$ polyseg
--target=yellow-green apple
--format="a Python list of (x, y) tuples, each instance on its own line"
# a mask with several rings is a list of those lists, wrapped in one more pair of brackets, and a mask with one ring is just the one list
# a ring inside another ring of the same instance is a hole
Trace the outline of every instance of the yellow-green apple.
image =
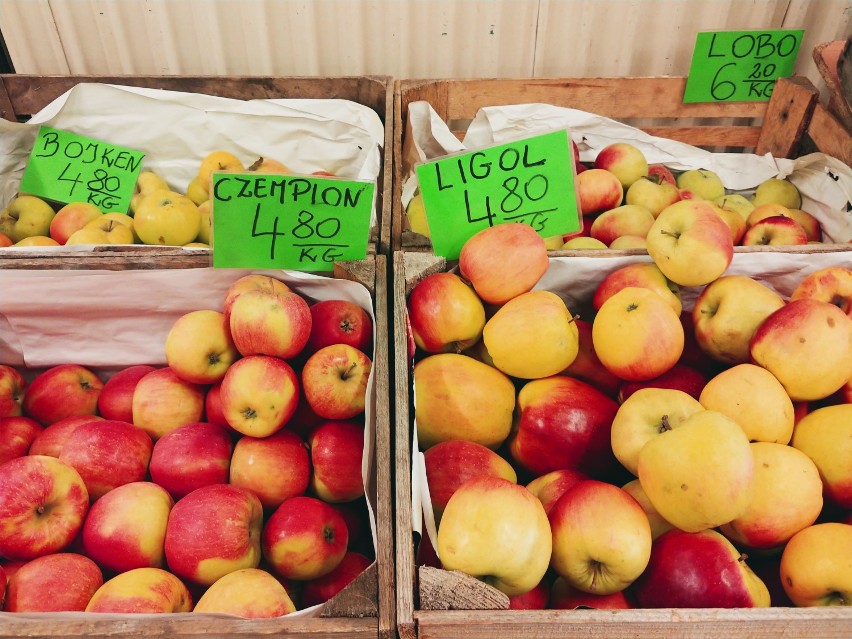
[(299, 354), (306, 345), (311, 332), (311, 314), (308, 304), (303, 297), (292, 291), (277, 293), (271, 293), (259, 290), (250, 290), (238, 295), (231, 304), (228, 319), (231, 337), (236, 348), (242, 356), (255, 355), (268, 355), (286, 359), (292, 358)]
[(175, 501), (164, 488), (152, 482), (138, 481), (119, 486), (103, 496), (91, 506), (82, 529), (82, 543), (85, 554), (107, 570), (115, 572), (123, 572), (142, 567), (164, 567), (164, 541), (169, 513)]
[(429, 275), (415, 285), (407, 300), (407, 311), (414, 339), (417, 346), (428, 353), (460, 352), (471, 346), (480, 339), (485, 322), (485, 311), (481, 300), (469, 285), (456, 274), (447, 272), (440, 272)]
[(206, 202), (210, 201), (206, 183), (199, 175), (195, 175), (188, 183), (186, 189), (186, 196), (188, 197), (199, 207)]
[(142, 243), (152, 245), (170, 245), (181, 246), (195, 240), (201, 227), (201, 216), (197, 206), (190, 198), (170, 190), (156, 190), (142, 196), (135, 208), (133, 228)]
[(153, 446), (153, 442), (148, 434), (130, 423), (117, 420), (97, 420), (81, 424), (70, 433), (60, 452), (59, 459), (75, 468), (84, 480), (91, 500), (95, 501), (118, 486), (133, 482), (142, 481), (146, 476)]
[(98, 398), (98, 413), (102, 418), (132, 422), (133, 420), (132, 404), (134, 391), (139, 380), (151, 371), (155, 370), (155, 366), (145, 365), (132, 365), (118, 371), (106, 380)]
[(370, 314), (358, 305), (351, 301), (340, 299), (330, 299), (317, 302), (310, 306), (311, 320), (311, 332), (303, 353), (309, 355), (326, 346), (337, 343), (344, 343), (359, 349), (370, 355), (372, 351), (373, 333), (373, 324)]
[(371, 358), (362, 351), (347, 344), (333, 344), (322, 348), (311, 355), (305, 363), (301, 373), (301, 382), (304, 395), (309, 405), (317, 415), (330, 420), (345, 420), (358, 416), (364, 412), (367, 401), (367, 388), (372, 366)]
[(705, 169), (691, 169), (679, 174), (676, 179), (678, 189), (683, 189), (693, 192), (699, 199), (712, 201), (725, 195), (725, 189), (723, 184), (717, 173), (713, 171)]
[(244, 292), (255, 290), (259, 290), (271, 294), (277, 294), (292, 291), (284, 282), (267, 275), (252, 273), (241, 277), (234, 281), (228, 288), (223, 299), (223, 312), (229, 323), (230, 318), (230, 309), (236, 299)]
[(414, 232), (429, 238), (431, 237), (425, 212), (425, 206), (423, 200), (422, 194), (418, 192), (410, 201), (405, 212), (409, 227)]
[(27, 237), (15, 243), (13, 246), (17, 247), (34, 246), (44, 247), (45, 246), (60, 246), (54, 239), (44, 236), (38, 235)]
[(595, 169), (603, 169), (615, 174), (624, 189), (628, 189), (637, 180), (648, 175), (648, 163), (642, 151), (634, 145), (624, 142), (616, 142), (608, 145), (601, 149), (595, 158), (594, 165)]
[(520, 223), (505, 223), (486, 228), (476, 233), (463, 244), (459, 257), (459, 271), (462, 277), (469, 281), (480, 298), (487, 304), (501, 305), (520, 294), (531, 290), (547, 270), (549, 263), (544, 239), (529, 225)]
[(763, 442), (752, 442), (751, 447), (755, 463), (755, 473), (752, 500), (743, 514), (720, 527), (720, 531), (737, 545), (760, 549), (780, 548), (796, 533), (814, 523), (822, 510), (823, 504), (823, 487), (817, 467), (807, 455), (794, 447), (779, 443)]
[(702, 290), (695, 302), (692, 313), (694, 335), (700, 349), (715, 360), (729, 364), (745, 363), (750, 360), (749, 347), (750, 341), (756, 329), (766, 318), (785, 304), (784, 299), (773, 290), (747, 275), (725, 275), (712, 282)]
[(729, 228), (733, 244), (736, 245), (740, 244), (747, 230), (747, 224), (740, 214), (730, 210), (720, 207), (714, 203), (710, 203), (713, 210), (725, 221)]
[[(73, 244), (71, 238), (82, 232), (89, 231), (103, 232), (105, 240), (99, 243), (118, 244), (133, 244), (137, 242), (138, 238), (132, 225), (132, 218), (120, 213), (110, 213), (101, 215), (101, 216), (87, 223), (83, 228), (76, 232), (68, 239), (67, 244)], [(130, 224), (122, 220), (121, 218), (130, 221)], [(122, 216), (118, 219), (114, 216)], [(89, 243), (87, 242), (76, 242), (79, 243)]]
[(238, 360), (231, 365), (223, 378), (220, 393), (223, 414), (229, 425), (241, 434), (257, 437), (269, 436), (282, 428), (294, 414), (299, 400), (300, 390), (299, 377), (286, 361), (276, 357), (264, 355), (252, 355)]
[(144, 431), (155, 441), (167, 433), (185, 424), (200, 421), (203, 415), (205, 386), (182, 380), (171, 367), (166, 366), (147, 373), (139, 379), (135, 386), (132, 401), (133, 424)]
[(757, 187), (751, 200), (754, 205), (757, 206), (767, 203), (775, 203), (780, 204), (789, 208), (800, 208), (802, 202), (800, 193), (796, 186), (787, 180), (779, 178), (769, 178), (760, 183)]
[(526, 379), (535, 379), (557, 374), (569, 366), (576, 358), (579, 348), (579, 336), (570, 311), (559, 296), (549, 291), (539, 290), (521, 294), (505, 303), (486, 323), (483, 332), (483, 342), (496, 368), (510, 376)]
[(663, 182), (665, 182), (675, 186), (677, 185), (676, 179), (669, 168), (663, 164), (657, 163), (653, 163), (648, 165), (648, 176), (656, 178)]
[(836, 305), (852, 318), (852, 269), (842, 266), (829, 266), (815, 271), (804, 277), (798, 284), (791, 295), (790, 300), (805, 299), (815, 299)]
[(674, 389), (683, 391), (696, 399), (698, 399), (707, 381), (706, 375), (697, 369), (679, 361), (670, 369), (658, 377), (643, 381), (625, 381), (621, 383), (616, 398), (619, 403), (623, 402), (639, 389), (646, 388), (653, 388)]
[(792, 537), (786, 545), (782, 554), (780, 566), (781, 582), (787, 594), (796, 606), (849, 606), (852, 601), (852, 525), (834, 522), (826, 522), (807, 527)]
[(167, 190), (169, 186), (165, 179), (153, 170), (146, 169), (139, 172), (134, 190), (135, 193), (146, 194), (158, 190)]
[(118, 574), (107, 581), (95, 592), (86, 608), (86, 612), (129, 614), (145, 614), (183, 612), (190, 612), (192, 608), (192, 597), (185, 584), (175, 575), (163, 569), (150, 567), (143, 567)]
[(301, 606), (305, 608), (324, 603), (336, 595), (367, 569), (373, 562), (364, 554), (348, 550), (338, 565), (330, 572), (323, 576), (311, 580), (304, 583), (301, 593)]
[(9, 237), (15, 244), (29, 237), (40, 236), (50, 236), (50, 225), (55, 215), (53, 208), (45, 201), (35, 196), (25, 194), (16, 196), (0, 213), (0, 231)]
[(615, 250), (636, 249), (646, 249), (646, 239), (644, 236), (626, 235), (615, 239), (611, 242), (608, 248)]
[(516, 423), (508, 442), (509, 452), (516, 462), (536, 476), (564, 468), (576, 469), (593, 477), (603, 476), (616, 467), (610, 446), (610, 428), (618, 407), (615, 401), (588, 384), (566, 376), (558, 375), (529, 382), (522, 387), (517, 398)]
[(228, 433), (218, 425), (204, 422), (196, 422), (181, 426), (160, 437), (153, 446), (149, 467), (151, 480), (164, 488), (174, 499), (178, 499), (204, 485), (228, 483), (232, 451), (234, 446)]
[[(262, 439), (244, 435), (236, 442), (230, 461), (230, 483), (253, 491), (266, 509), (274, 509), (288, 498), (304, 494), (308, 488), (311, 475), (310, 457), (302, 439), (292, 431), (285, 429)], [(358, 459), (360, 481), (360, 455)]]
[(552, 536), (547, 516), (540, 501), (523, 486), (499, 477), (479, 476), (470, 479), (460, 486), (447, 503), (437, 535), (437, 551), (444, 568), (448, 570), (459, 570), (480, 579), (510, 596), (522, 594), (529, 591), (539, 583), (547, 571), (552, 549)]
[(852, 466), (849, 462), (852, 457), (852, 404), (840, 404), (832, 406), (826, 406), (810, 412), (798, 421), (794, 429), (791, 445), (803, 452), (814, 461), (822, 478), (825, 500), (847, 509), (852, 508)]
[(551, 567), (573, 587), (594, 594), (605, 595), (624, 590), (644, 571), (650, 557), (652, 541), (649, 520), (638, 502), (629, 494), (617, 486), (594, 480), (585, 480), (577, 484), (562, 495), (549, 512), (548, 516), (552, 533), (552, 547)]
[(262, 537), (263, 555), (277, 574), (285, 578), (303, 581), (317, 578), (329, 573), (340, 564), (346, 552), (348, 543), (348, 530), (342, 516), (335, 508), (319, 499), (307, 496), (297, 496), (284, 501), (270, 516), (263, 528)]
[(564, 493), (579, 482), (590, 478), (585, 473), (572, 469), (559, 469), (539, 476), (526, 484), (526, 488), (539, 499), (548, 515), (553, 506)]
[(0, 417), (0, 464), (15, 458), (27, 455), (30, 448), (35, 439), (44, 429), (38, 422), (30, 418), (21, 416)]
[(728, 194), (713, 200), (714, 204), (721, 208), (738, 213), (746, 221), (750, 213), (756, 207), (747, 198), (740, 194)]
[(808, 243), (808, 238), (803, 227), (797, 222), (791, 218), (782, 216), (774, 216), (763, 219), (749, 227), (742, 238), (742, 246), (766, 245), (770, 246), (787, 245), (802, 245)]
[(604, 169), (593, 168), (580, 173), (577, 177), (577, 198), (581, 213), (585, 216), (594, 215), (621, 205), (624, 192), (624, 188), (616, 175)]
[(733, 242), (729, 226), (715, 211), (710, 203), (699, 200), (686, 200), (670, 205), (659, 214), (646, 238), (647, 250), (652, 259), (669, 279), (682, 286), (700, 286), (708, 284), (722, 275), (727, 269), (733, 259)]
[(842, 387), (852, 376), (852, 319), (834, 304), (814, 299), (798, 299), (788, 303), (771, 314), (758, 326), (750, 342), (750, 355), (753, 362), (769, 370), (782, 384), (793, 401), (811, 401), (827, 397)]
[(104, 419), (100, 416), (90, 415), (82, 415), (69, 417), (56, 422), (45, 428), (36, 436), (29, 449), (29, 455), (45, 455), (58, 458), (69, 436), (79, 425), (93, 421), (100, 421)]
[(675, 185), (669, 182), (662, 176), (652, 176), (648, 175), (640, 178), (630, 185), (625, 194), (624, 200), (627, 205), (638, 205), (647, 209), (655, 219), (663, 209), (681, 199), (680, 193)]
[(66, 417), (78, 415), (96, 415), (99, 394), (103, 387), (103, 382), (92, 370), (77, 364), (61, 364), (49, 368), (35, 377), (26, 389), (23, 405), (24, 414), (46, 426)]
[(498, 448), (509, 435), (515, 403), (515, 389), (511, 380), (499, 370), (465, 355), (449, 353), (428, 356), (415, 363), (413, 371), (416, 412), (415, 417), (419, 445), (424, 450), (442, 441), (462, 439), (478, 443), (492, 449)]
[(579, 237), (573, 237), (562, 244), (561, 249), (564, 250), (571, 250), (584, 249), (599, 250), (609, 248), (606, 244), (600, 240), (586, 236)]
[(200, 223), (198, 236), (196, 238), (196, 242), (200, 242), (212, 247), (213, 237), (212, 201), (207, 200), (197, 205), (200, 217)]
[(91, 558), (72, 552), (50, 554), (33, 559), (20, 567), (9, 581), (4, 608), (6, 612), (49, 612), (84, 611), (91, 598), (104, 581), (101, 570)]
[(63, 205), (56, 213), (49, 224), (49, 236), (63, 246), (70, 236), (90, 222), (102, 216), (103, 212), (94, 204), (87, 202), (73, 202)]
[(600, 360), (608, 370), (623, 380), (638, 381), (655, 378), (672, 368), (682, 355), (684, 344), (684, 331), (678, 315), (667, 300), (657, 293), (646, 288), (628, 286), (615, 293), (600, 306), (593, 322), (593, 346)]
[(792, 219), (790, 211), (787, 207), (777, 203), (765, 203), (752, 209), (747, 218), (747, 226), (751, 227), (767, 218), (780, 216)]
[(436, 522), (440, 522), (441, 515), (449, 499), (459, 486), (468, 479), (482, 475), (501, 477), (509, 481), (517, 482), (517, 474), (509, 462), (492, 450), (480, 444), (464, 440), (448, 440), (430, 447), (424, 454), (425, 471), (432, 505)]
[(622, 289), (630, 286), (646, 288), (661, 295), (678, 315), (682, 312), (682, 304), (679, 286), (668, 279), (662, 272), (657, 265), (652, 262), (636, 262), (616, 269), (605, 276), (597, 286), (593, 295), (592, 304), (596, 310), (600, 309), (604, 302), (614, 294)]
[(509, 610), (543, 610), (547, 608), (550, 597), (550, 584), (546, 575), (535, 587), (525, 593), (509, 597)]
[(615, 457), (634, 476), (638, 474), (638, 461), (641, 450), (651, 441), (663, 434), (680, 426), (690, 417), (705, 410), (698, 400), (683, 391), (675, 389), (649, 387), (638, 390), (627, 398), (618, 408), (612, 420), (610, 437), (612, 450)]
[(307, 439), (312, 471), (310, 478), (310, 487), (312, 494), (329, 503), (351, 502), (364, 495), (364, 481), (361, 470), (364, 446), (365, 430), (363, 425), (350, 421), (328, 421), (313, 429)]
[(608, 245), (617, 238), (625, 235), (646, 236), (655, 219), (650, 210), (643, 206), (636, 204), (625, 204), (605, 211), (596, 216), (590, 228), (590, 237)]
[(261, 533), (263, 522), (263, 511), (261, 503), (254, 494), (243, 488), (226, 484), (214, 484), (199, 488), (180, 499), (175, 503), (168, 518), (164, 542), (165, 558), (171, 572), (180, 577), (201, 585), (210, 585), (225, 574), (244, 568), (257, 568), (261, 558)]
[(10, 559), (30, 559), (62, 550), (70, 544), (80, 530), (89, 507), (89, 496), (82, 478), (73, 467), (53, 457), (37, 455), (31, 455), (10, 460), (0, 466), (0, 556)]
[(631, 609), (632, 607), (624, 591), (620, 591), (605, 595), (588, 593), (573, 587), (562, 577), (557, 577), (551, 587), (548, 609), (561, 610), (587, 609)]
[(240, 355), (234, 344), (223, 313), (208, 309), (200, 309), (183, 314), (172, 325), (167, 334), (165, 344), (165, 354), (167, 363), (178, 377), (195, 384), (211, 384), (221, 380), (224, 376), (227, 369)]
[(563, 235), (557, 235), (544, 238), (545, 245), (548, 250), (559, 250), (564, 244), (565, 240)]
[(745, 608), (770, 606), (770, 595), (766, 585), (745, 562), (745, 558), (728, 539), (715, 530), (688, 532), (674, 529), (665, 533), (654, 541), (648, 566), (645, 571), (636, 581), (631, 589), (639, 607), (650, 608)]
[(774, 375), (765, 369), (750, 363), (744, 363), (722, 371), (708, 381), (698, 399), (705, 408), (723, 413), (739, 424), (750, 441), (769, 442), (788, 444), (793, 434), (794, 420), (794, 406), (784, 388)]
[(210, 586), (199, 598), (193, 609), (197, 613), (223, 613), (245, 618), (274, 618), (283, 616), (295, 611), (296, 607), (281, 582), (268, 572), (257, 568), (245, 568), (224, 575)]
[(615, 397), (622, 381), (608, 370), (601, 362), (594, 350), (592, 335), (592, 323), (575, 317), (573, 324), (577, 327), (578, 335), (578, 351), (577, 355), (570, 365), (560, 373), (583, 381), (593, 386), (609, 397)]
[(644, 511), (648, 519), (651, 531), (652, 539), (655, 539), (674, 526), (659, 514), (651, 502), (641, 485), (640, 479), (633, 479), (622, 486), (622, 489), (633, 497)]
[(683, 420), (677, 427), (663, 432), (650, 439), (639, 451), (637, 471), (643, 488), (657, 511), (677, 528), (689, 532), (696, 532), (728, 523), (745, 512), (751, 500), (753, 489), (754, 461), (748, 438), (736, 422), (716, 411), (701, 410)]
[(803, 227), (809, 242), (822, 242), (822, 227), (820, 221), (813, 214), (798, 208), (789, 209), (791, 217)]

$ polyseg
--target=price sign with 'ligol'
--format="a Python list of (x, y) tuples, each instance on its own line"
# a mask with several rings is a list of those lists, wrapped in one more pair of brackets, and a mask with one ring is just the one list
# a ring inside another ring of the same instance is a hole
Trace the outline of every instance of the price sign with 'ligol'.
[(41, 126), (20, 185), (20, 191), (62, 203), (77, 202), (89, 202), (106, 212), (114, 211), (127, 212), (144, 156), (142, 152), (46, 126)]
[(574, 183), (575, 171), (570, 137), (565, 129), (478, 150), (444, 157), (417, 165), (415, 169), (422, 195), (434, 254), (456, 260), (465, 241), (480, 230), (499, 223), (518, 222), (529, 224), (543, 237), (562, 235), (576, 231), (581, 228)]
[(335, 261), (364, 259), (367, 251), (375, 186), (372, 182), (313, 176), (218, 172), (213, 174), (212, 202), (213, 222), (213, 266), (231, 268), (273, 268), (309, 271), (331, 271)]

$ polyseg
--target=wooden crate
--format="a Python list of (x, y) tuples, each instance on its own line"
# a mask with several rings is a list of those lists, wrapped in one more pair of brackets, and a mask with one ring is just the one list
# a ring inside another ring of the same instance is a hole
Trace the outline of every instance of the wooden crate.
[[(87, 613), (0, 613), (0, 634), (4, 637), (150, 637), (154, 636), (244, 639), (272, 636), (303, 637), (367, 637), (387, 639), (396, 635), (395, 608), (392, 495), (391, 486), (391, 429), (390, 394), (387, 257), (375, 254), (362, 261), (336, 263), (334, 278), (350, 280), (363, 285), (369, 292), (373, 301), (376, 337), (373, 356), (374, 388), (372, 403), (375, 426), (373, 475), (368, 483), (368, 491), (374, 490), (376, 534), (375, 561), (339, 594), (318, 608), (313, 616), (252, 620), (228, 616), (190, 613), (154, 615), (106, 615)], [(144, 268), (163, 268), (163, 261), (158, 257), (144, 260)], [(139, 268), (139, 260), (135, 260), (130, 268)]]
[[(429, 103), (459, 139), (463, 138), (470, 122), (481, 107), (528, 103), (544, 103), (587, 111), (637, 126), (651, 135), (675, 140), (699, 147), (722, 147), (762, 155), (768, 153), (781, 158), (793, 158), (799, 154), (803, 136), (810, 132), (817, 149), (841, 158), (852, 152), (852, 138), (847, 131), (844, 135), (820, 114), (816, 122), (811, 121), (818, 102), (818, 91), (807, 79), (796, 77), (778, 80), (769, 102), (711, 103), (683, 104), (682, 100), (686, 77), (629, 77), (624, 78), (436, 80), (396, 80), (394, 95), (394, 178), (393, 183), (391, 241), (394, 250), (431, 250), (429, 239), (411, 231), (403, 208), (401, 196), (404, 179), (410, 173), (411, 141), (407, 136), (409, 103), (422, 100)], [(658, 124), (646, 124), (650, 118)]]
[[(774, 639), (781, 636), (792, 639), (848, 639), (852, 634), (852, 607), (832, 608), (694, 609), (548, 610), (530, 611), (508, 610), (508, 598), (503, 593), (463, 573), (416, 565), (416, 545), (420, 539), (413, 529), (411, 470), (413, 415), (412, 367), (407, 339), (406, 300), (413, 287), (430, 274), (446, 271), (458, 264), (422, 251), (400, 251), (393, 254), (393, 291), (392, 295), (394, 348), (393, 352), (395, 423), (394, 465), (395, 469), (397, 621), (400, 639), (432, 639), (464, 636), (470, 639), (513, 638), (559, 638), (577, 636), (594, 638), (625, 637), (636, 639), (699, 638), (718, 636), (728, 639)], [(812, 271), (813, 254), (801, 249), (798, 256), (784, 250), (785, 256)], [(826, 251), (835, 262), (848, 264), (852, 246), (842, 250)], [(591, 260), (607, 260), (614, 256), (595, 251), (575, 254)]]
[[(12, 121), (24, 121), (68, 90), (82, 82), (95, 82), (205, 94), (236, 99), (346, 99), (368, 107), (377, 113), (385, 127), (381, 168), (376, 187), (377, 193), (376, 225), (371, 229), (368, 253), (388, 253), (390, 237), (390, 205), (385, 194), (390, 193), (392, 176), (392, 159), (393, 85), (391, 79), (385, 76), (359, 76), (330, 78), (308, 77), (240, 76), (213, 77), (209, 76), (55, 76), (0, 74), (0, 117)], [(188, 257), (189, 262), (206, 265), (210, 262), (210, 251)], [(14, 256), (3, 255), (0, 267), (12, 269)], [(102, 263), (98, 257), (94, 257), (96, 265)]]

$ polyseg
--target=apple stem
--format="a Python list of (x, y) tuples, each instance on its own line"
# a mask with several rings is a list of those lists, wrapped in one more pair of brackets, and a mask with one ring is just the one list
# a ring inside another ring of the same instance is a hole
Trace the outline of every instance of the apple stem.
[(666, 414), (664, 414), (661, 419), (661, 425), (659, 429), (660, 433), (672, 430), (669, 420), (669, 416)]
[(353, 362), (347, 370), (341, 374), (341, 379), (344, 380), (348, 379), (348, 378), (352, 373), (357, 366), (357, 362)]
[(742, 553), (738, 558), (738, 562), (744, 562), (748, 559), (748, 555), (746, 553)]
[(680, 238), (680, 233), (674, 232), (669, 232), (664, 230), (660, 230), (662, 234), (671, 236), (675, 238), (676, 240)]

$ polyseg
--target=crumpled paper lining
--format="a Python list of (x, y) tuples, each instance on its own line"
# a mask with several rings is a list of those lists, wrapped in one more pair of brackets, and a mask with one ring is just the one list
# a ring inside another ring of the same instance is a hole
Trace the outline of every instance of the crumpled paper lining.
[[(277, 278), (312, 303), (329, 299), (344, 299), (355, 303), (368, 312), (373, 322), (373, 339), (376, 344), (376, 321), (369, 292), (360, 283), (292, 271), (202, 268), (198, 269), (102, 271), (98, 270), (0, 270), (0, 364), (39, 369), (63, 363), (75, 363), (92, 368), (103, 379), (123, 368), (135, 364), (166, 365), (164, 346), (166, 337), (173, 323), (182, 315), (193, 310), (208, 309), (222, 311), (224, 297), (228, 287), (239, 278), (250, 273), (258, 273)], [(362, 477), (365, 484), (373, 544), (376, 549), (375, 497), (371, 471), (375, 464), (375, 374), (372, 370), (368, 382), (365, 415), (365, 433)], [(316, 606), (291, 615), (312, 614)], [(387, 366), (388, 362), (378, 362), (373, 366)]]
[[(763, 180), (776, 177), (789, 179), (802, 193), (802, 208), (821, 221), (825, 242), (842, 243), (852, 241), (852, 211), (847, 211), (847, 205), (852, 203), (852, 169), (837, 159), (821, 153), (813, 153), (794, 160), (742, 153), (713, 153), (678, 141), (652, 136), (639, 129), (606, 117), (580, 110), (538, 103), (481, 108), (471, 123), (461, 144), (427, 101), (410, 103), (408, 128), (412, 141), (410, 148), (417, 153), (416, 157), (408, 157), (409, 165), (451, 153), (505, 143), (516, 139), (567, 128), (579, 149), (582, 162), (592, 162), (603, 147), (615, 142), (629, 142), (641, 150), (650, 164), (659, 163), (676, 172), (701, 168), (716, 171), (728, 191), (750, 195)], [(417, 179), (413, 172), (404, 178), (402, 192), (403, 207), (407, 206), (417, 189)]]

